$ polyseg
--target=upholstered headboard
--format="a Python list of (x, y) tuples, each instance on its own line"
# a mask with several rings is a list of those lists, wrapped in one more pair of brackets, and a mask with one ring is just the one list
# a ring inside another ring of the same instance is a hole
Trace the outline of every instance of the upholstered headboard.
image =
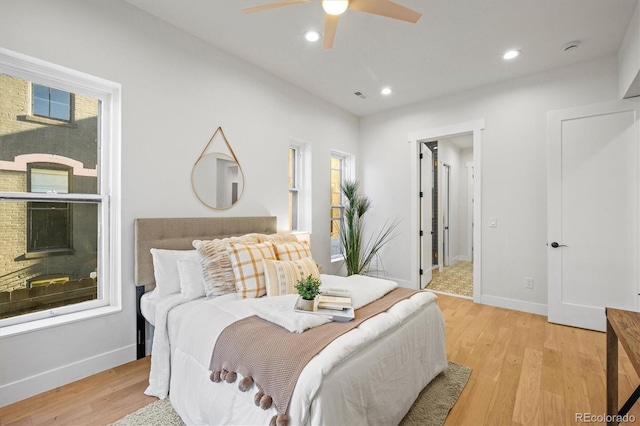
[(152, 258), (150, 248), (184, 250), (193, 249), (192, 241), (197, 239), (208, 240), (252, 233), (272, 234), (277, 232), (277, 218), (273, 216), (266, 216), (262, 217), (174, 218), (141, 218), (135, 219), (135, 286), (147, 286), (155, 283)]

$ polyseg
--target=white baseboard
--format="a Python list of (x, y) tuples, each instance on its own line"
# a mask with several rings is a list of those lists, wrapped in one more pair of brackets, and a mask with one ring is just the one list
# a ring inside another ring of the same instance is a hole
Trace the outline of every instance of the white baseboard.
[[(487, 295), (482, 295), (479, 303), (508, 309), (530, 313), (540, 315), (547, 317), (547, 305), (543, 304), (495, 296)], [(409, 281), (391, 277), (387, 277), (386, 279), (397, 282), (399, 286), (412, 289), (417, 289), (416, 284)], [(432, 269), (436, 269), (438, 265), (434, 265)]]
[(537, 303), (505, 298), (496, 296), (486, 295), (482, 294), (481, 297), (480, 303), (483, 304), (525, 312), (545, 316), (547, 316), (547, 305)]
[(41, 393), (126, 363), (136, 359), (136, 345), (132, 345), (121, 348), (51, 370), (17, 381), (0, 386), (0, 407), (11, 404)]
[(409, 281), (397, 278), (391, 277), (379, 277), (381, 278), (396, 282), (400, 287), (408, 288), (413, 289), (418, 289), (417, 285), (416, 283), (412, 283)]

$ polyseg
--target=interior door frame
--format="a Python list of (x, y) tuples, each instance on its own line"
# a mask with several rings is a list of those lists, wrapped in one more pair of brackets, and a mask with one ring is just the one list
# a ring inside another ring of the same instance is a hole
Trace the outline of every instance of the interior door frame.
[(465, 261), (471, 261), (473, 258), (473, 242), (474, 218), (473, 214), (474, 196), (474, 169), (473, 162), (466, 162), (465, 166), (467, 170), (467, 246), (466, 250)]
[(433, 141), (443, 138), (458, 135), (472, 133), (473, 139), (474, 185), (474, 222), (473, 237), (474, 241), (473, 260), (473, 302), (481, 303), (481, 287), (482, 244), (481, 227), (477, 225), (481, 223), (481, 213), (482, 141), (482, 131), (485, 127), (484, 118), (479, 120), (440, 127), (429, 128), (408, 133), (408, 138), (410, 161), (410, 178), (409, 186), (411, 193), (416, 195), (410, 197), (410, 212), (411, 270), (410, 274), (411, 280), (416, 289), (420, 289), (420, 240), (419, 235), (421, 220), (419, 216), (420, 208), (419, 186), (420, 182), (420, 162), (419, 158), (421, 143)]

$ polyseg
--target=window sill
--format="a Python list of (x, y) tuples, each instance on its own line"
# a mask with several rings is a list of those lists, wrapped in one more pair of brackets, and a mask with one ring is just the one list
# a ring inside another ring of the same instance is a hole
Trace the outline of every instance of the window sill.
[(37, 251), (24, 253), (23, 258), (26, 259), (33, 259), (51, 256), (60, 255), (70, 255), (74, 254), (74, 249), (53, 249), (51, 250)]
[(74, 122), (68, 122), (49, 118), (31, 115), (20, 115), (17, 117), (18, 121), (22, 121), (35, 123), (54, 126), (65, 127), (73, 129), (77, 128), (77, 124)]
[(10, 325), (0, 328), (0, 339), (17, 335), (41, 330), (49, 328), (86, 320), (102, 316), (118, 313), (122, 311), (121, 306), (108, 306), (51, 317), (14, 325)]

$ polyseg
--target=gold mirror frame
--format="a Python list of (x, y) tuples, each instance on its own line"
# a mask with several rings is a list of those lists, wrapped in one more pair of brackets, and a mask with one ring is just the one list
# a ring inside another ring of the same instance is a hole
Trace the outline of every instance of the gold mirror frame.
[[(210, 208), (217, 210), (223, 210), (233, 207), (241, 198), (244, 192), (245, 184), (243, 171), (221, 127), (219, 126), (192, 167), (191, 182), (194, 193), (200, 202)], [(218, 133), (220, 133), (231, 155), (218, 152), (206, 152)]]

